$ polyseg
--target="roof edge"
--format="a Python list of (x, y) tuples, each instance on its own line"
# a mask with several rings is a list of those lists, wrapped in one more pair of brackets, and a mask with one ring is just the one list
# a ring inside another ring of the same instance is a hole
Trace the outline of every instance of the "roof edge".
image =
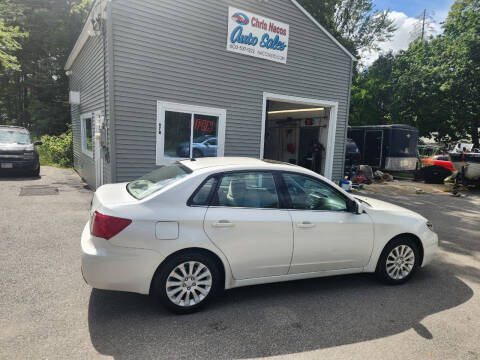
[(81, 32), (70, 54), (63, 69), (67, 71), (70, 70), (74, 62), (78, 56), (87, 41), (92, 34), (93, 30), (92, 19), (99, 13), (103, 13), (106, 6), (107, 1), (111, 0), (95, 0), (94, 3), (84, 24)]
[(319, 23), (316, 19), (295, 0), (291, 0), (292, 3), (301, 11), (321, 30), (342, 50), (355, 62), (359, 60), (337, 40), (334, 36)]

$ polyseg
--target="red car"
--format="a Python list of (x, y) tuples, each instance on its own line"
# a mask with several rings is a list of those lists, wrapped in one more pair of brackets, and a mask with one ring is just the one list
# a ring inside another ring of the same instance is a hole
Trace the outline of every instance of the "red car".
[(444, 179), (452, 174), (455, 170), (452, 163), (447, 155), (437, 155), (427, 158), (422, 158), (422, 167), (421, 172), (426, 183), (443, 183)]
[(423, 167), (432, 166), (439, 166), (444, 168), (450, 171), (450, 172), (454, 172), (455, 170), (452, 163), (449, 158), (448, 155), (436, 155), (431, 157), (422, 159), (422, 165)]

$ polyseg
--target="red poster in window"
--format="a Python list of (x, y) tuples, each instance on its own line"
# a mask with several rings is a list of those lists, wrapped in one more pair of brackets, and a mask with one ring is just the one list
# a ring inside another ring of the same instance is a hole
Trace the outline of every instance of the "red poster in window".
[(194, 130), (199, 130), (203, 132), (211, 132), (213, 131), (215, 126), (215, 122), (214, 121), (196, 118), (194, 120)]

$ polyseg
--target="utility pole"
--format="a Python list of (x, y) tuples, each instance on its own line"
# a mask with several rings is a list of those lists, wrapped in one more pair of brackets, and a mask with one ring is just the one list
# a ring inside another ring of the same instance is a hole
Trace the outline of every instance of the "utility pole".
[(422, 19), (422, 27), (421, 38), (422, 42), (424, 40), (425, 30), (426, 13), (426, 9), (424, 9)]

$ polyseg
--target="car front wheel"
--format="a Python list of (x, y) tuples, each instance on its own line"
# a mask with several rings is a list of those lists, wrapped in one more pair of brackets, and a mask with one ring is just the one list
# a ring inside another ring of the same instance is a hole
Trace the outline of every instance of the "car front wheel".
[(190, 313), (199, 310), (208, 304), (214, 297), (220, 285), (220, 276), (217, 265), (209, 256), (202, 253), (187, 253), (169, 260), (165, 263), (155, 277), (153, 285), (153, 293), (160, 302), (170, 310), (177, 313)]
[(382, 253), (378, 262), (376, 272), (377, 277), (384, 282), (395, 285), (404, 283), (412, 277), (419, 265), (419, 252), (418, 247), (414, 241), (407, 237), (403, 237), (394, 240), (387, 244)]

